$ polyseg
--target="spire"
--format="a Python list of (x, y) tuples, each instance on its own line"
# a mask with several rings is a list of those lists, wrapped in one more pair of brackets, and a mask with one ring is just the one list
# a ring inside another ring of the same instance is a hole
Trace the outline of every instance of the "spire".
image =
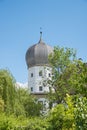
[(42, 38), (42, 28), (40, 26), (40, 39), (38, 43), (43, 43)]
[(40, 42), (42, 39), (42, 28), (40, 26)]

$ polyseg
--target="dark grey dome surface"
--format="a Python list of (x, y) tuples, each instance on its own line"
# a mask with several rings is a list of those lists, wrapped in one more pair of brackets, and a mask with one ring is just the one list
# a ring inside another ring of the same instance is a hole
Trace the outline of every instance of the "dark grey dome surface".
[(53, 52), (53, 48), (50, 46), (46, 44), (40, 39), (40, 41), (36, 44), (32, 46), (27, 50), (26, 55), (26, 61), (28, 68), (33, 66), (40, 65), (48, 65), (48, 55)]

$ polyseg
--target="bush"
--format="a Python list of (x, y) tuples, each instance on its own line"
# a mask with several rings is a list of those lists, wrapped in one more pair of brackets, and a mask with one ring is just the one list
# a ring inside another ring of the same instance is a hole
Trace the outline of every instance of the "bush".
[(18, 117), (18, 118), (13, 115), (11, 116), (7, 116), (3, 113), (4, 114), (0, 114), (0, 130), (48, 130), (49, 126), (48, 122), (47, 122), (46, 118), (44, 119), (43, 120), (40, 116), (40, 118), (36, 117), (30, 118), (26, 118), (22, 116)]

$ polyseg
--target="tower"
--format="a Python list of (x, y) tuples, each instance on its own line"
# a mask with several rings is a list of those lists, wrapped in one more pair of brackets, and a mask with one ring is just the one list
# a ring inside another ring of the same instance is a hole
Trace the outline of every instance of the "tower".
[(38, 101), (42, 103), (44, 106), (44, 108), (47, 108), (48, 107), (47, 98), (46, 100), (47, 92), (48, 94), (50, 87), (44, 82), (49, 78), (51, 78), (51, 68), (48, 62), (48, 58), (49, 54), (53, 52), (53, 48), (45, 43), (43, 42), (42, 37), (42, 32), (40, 32), (41, 36), (40, 34), (40, 39), (38, 43), (36, 44), (35, 44), (28, 49), (26, 53), (26, 61), (28, 69), (28, 86), (31, 93), (31, 94), (35, 95), (38, 99)]

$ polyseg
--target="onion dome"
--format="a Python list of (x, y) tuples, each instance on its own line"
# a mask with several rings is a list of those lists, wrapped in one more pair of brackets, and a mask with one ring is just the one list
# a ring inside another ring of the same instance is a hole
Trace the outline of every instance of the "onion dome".
[(43, 42), (41, 37), (42, 36), (42, 32), (40, 32), (41, 36), (40, 37), (40, 39), (38, 43), (32, 46), (27, 50), (26, 55), (26, 59), (27, 67), (29, 68), (34, 66), (49, 65), (48, 60), (48, 58), (49, 54), (53, 52), (53, 48), (52, 47), (48, 45)]

